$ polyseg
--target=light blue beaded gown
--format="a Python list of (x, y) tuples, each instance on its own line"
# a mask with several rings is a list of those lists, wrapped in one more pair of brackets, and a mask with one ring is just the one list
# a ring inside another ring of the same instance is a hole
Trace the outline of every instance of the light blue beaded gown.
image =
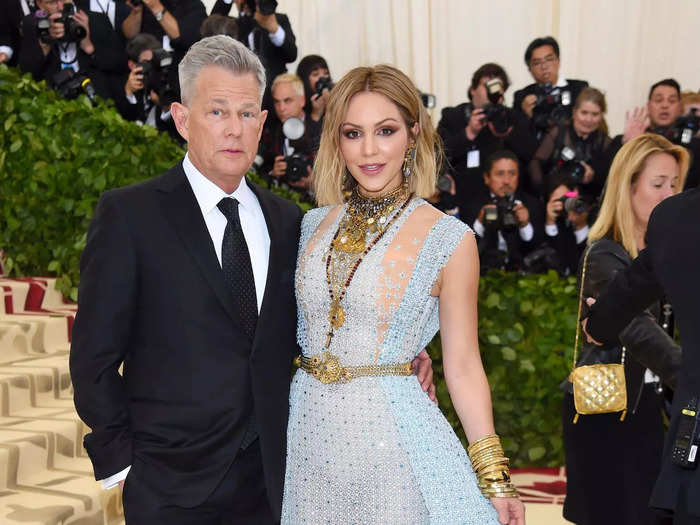
[[(443, 524), (498, 525), (496, 513), (489, 501), (480, 494), (468, 456), (445, 417), (422, 390), (416, 376), (359, 377), (347, 383), (325, 384), (299, 369), (291, 385), (287, 459), (282, 516), (282, 524)], [(436, 218), (433, 209), (422, 199), (413, 199), (361, 262), (342, 302), (346, 315), (344, 324), (336, 330), (329, 351), (339, 357), (341, 365), (396, 364), (411, 361), (438, 331), (438, 299), (429, 294), (443, 266), (470, 228), (451, 216)], [(304, 355), (310, 357), (323, 351), (328, 327), (329, 298), (325, 265), (330, 243), (346, 207), (313, 209), (303, 219), (296, 278), (298, 313), (298, 341)]]

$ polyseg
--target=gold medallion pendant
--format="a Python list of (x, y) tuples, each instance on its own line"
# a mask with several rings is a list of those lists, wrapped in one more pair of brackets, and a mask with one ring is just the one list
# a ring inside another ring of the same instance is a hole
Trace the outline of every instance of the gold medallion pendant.
[(332, 327), (336, 329), (341, 327), (345, 320), (345, 314), (344, 310), (340, 304), (340, 300), (334, 299), (331, 303), (329, 314), (329, 321)]
[(359, 229), (353, 229), (346, 227), (333, 242), (333, 250), (340, 251), (347, 253), (362, 253), (366, 247), (366, 231)]

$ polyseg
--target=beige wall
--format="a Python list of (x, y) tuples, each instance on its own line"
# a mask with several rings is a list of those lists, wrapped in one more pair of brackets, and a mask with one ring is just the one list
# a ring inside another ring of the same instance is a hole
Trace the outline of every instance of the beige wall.
[[(419, 88), (437, 95), (438, 108), (466, 101), (466, 89), (473, 71), (485, 62), (494, 61), (506, 68), (512, 83), (508, 97), (510, 103), (514, 90), (532, 82), (522, 58), (526, 45), (535, 37), (551, 34), (559, 41), (561, 48), (561, 72), (568, 77), (585, 79), (606, 93), (609, 109), (607, 118), (612, 134), (622, 132), (625, 111), (634, 105), (645, 103), (649, 84), (671, 75), (686, 89), (700, 89), (700, 70), (697, 53), (700, 46), (700, 0), (444, 0), (279, 0), (279, 11), (289, 15), (296, 35), (300, 58), (307, 54), (320, 54), (326, 58), (336, 79), (356, 65), (386, 62), (396, 65), (412, 76)], [(204, 0), (209, 8), (214, 0)]]

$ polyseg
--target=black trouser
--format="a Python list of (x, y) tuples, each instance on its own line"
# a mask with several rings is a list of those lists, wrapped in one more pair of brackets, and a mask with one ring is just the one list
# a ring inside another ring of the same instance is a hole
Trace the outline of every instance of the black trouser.
[(700, 525), (700, 517), (688, 515), (688, 488), (684, 484), (681, 488), (677, 505), (673, 520), (673, 525)]
[(240, 451), (225, 476), (211, 495), (201, 504), (195, 507), (187, 508), (160, 501), (158, 496), (141, 478), (128, 476), (124, 486), (123, 499), (126, 525), (266, 525), (275, 523), (270, 510), (265, 487), (259, 441), (257, 441), (245, 450)]

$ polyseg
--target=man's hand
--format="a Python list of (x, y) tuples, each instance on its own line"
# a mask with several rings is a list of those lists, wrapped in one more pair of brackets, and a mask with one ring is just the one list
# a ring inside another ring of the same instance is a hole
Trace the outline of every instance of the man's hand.
[(6, 53), (2, 52), (0, 52), (0, 64), (3, 63), (7, 62), (9, 59), (8, 55)]
[(95, 52), (95, 48), (90, 38), (89, 19), (88, 14), (81, 10), (80, 10), (75, 13), (74, 18), (76, 22), (80, 25), (85, 28), (86, 32), (86, 36), (80, 41), (80, 47), (86, 54), (91, 55)]
[(259, 25), (269, 33), (272, 34), (276, 33), (279, 27), (275, 14), (265, 15), (261, 14), (259, 10), (256, 9), (254, 16), (254, 18)]
[(628, 110), (625, 115), (625, 124), (622, 142), (624, 144), (633, 139), (643, 134), (650, 125), (650, 121), (646, 107), (636, 107), (631, 114)]
[(525, 96), (521, 104), (521, 109), (528, 117), (532, 118), (534, 108), (537, 102), (537, 95), (533, 94), (528, 94), (530, 95)]
[(483, 225), (484, 223), (484, 219), (485, 211), (488, 209), (497, 209), (497, 205), (490, 203), (486, 203), (481, 209), (478, 215), (478, 219)]
[(521, 228), (526, 226), (529, 222), (529, 210), (520, 202), (516, 202), (513, 208), (514, 215), (518, 221)]
[(65, 28), (63, 23), (58, 21), (62, 17), (62, 13), (58, 12), (49, 16), (50, 23), (49, 30), (49, 36), (54, 40), (59, 40), (63, 38), (65, 34)]
[(474, 141), (486, 124), (485, 119), (484, 112), (482, 108), (477, 108), (472, 111), (469, 121), (465, 129), (465, 134), (470, 141)]
[(419, 382), (424, 392), (427, 392), (430, 399), (437, 404), (436, 391), (433, 381), (433, 376), (432, 361), (425, 349), (423, 349), (414, 359), (411, 364), (412, 370), (417, 376)]
[(287, 164), (284, 160), (285, 156), (276, 156), (273, 167), (270, 173), (271, 176), (278, 177), (285, 175), (287, 166)]
[(588, 163), (581, 161), (582, 166), (583, 165), (584, 169), (584, 173), (582, 182), (585, 184), (588, 184), (592, 182), (594, 177), (595, 173), (591, 166)]
[[(588, 318), (584, 318), (582, 322), (582, 328), (586, 336), (587, 342), (592, 343), (598, 346), (603, 346), (603, 344), (594, 339), (590, 335), (587, 331), (587, 326)], [(590, 308), (596, 301), (596, 299), (588, 297), (590, 298), (586, 298), (586, 303)]]
[(160, 12), (164, 10), (164, 6), (162, 4), (160, 0), (143, 0), (143, 4), (154, 14)]
[(525, 510), (524, 505), (519, 498), (503, 498), (495, 497), (489, 499), (498, 513), (498, 520), (500, 524), (507, 525), (525, 525)]
[(125, 93), (127, 97), (133, 96), (137, 92), (142, 90), (144, 86), (143, 83), (143, 79), (142, 66), (136, 66), (130, 73), (128, 77), (127, 81), (125, 85)]
[(546, 209), (546, 221), (545, 221), (547, 225), (553, 225), (561, 213), (564, 207), (563, 203), (560, 198), (551, 198), (547, 204)]

